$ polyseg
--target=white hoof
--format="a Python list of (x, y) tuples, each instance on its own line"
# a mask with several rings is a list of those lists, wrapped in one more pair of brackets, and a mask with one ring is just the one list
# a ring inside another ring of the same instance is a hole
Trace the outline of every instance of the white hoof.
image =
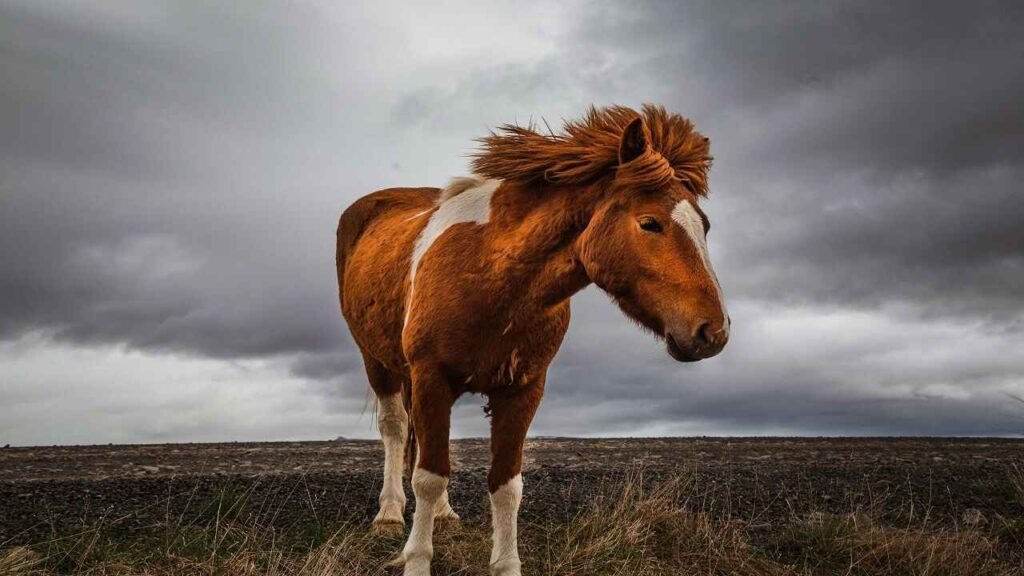
[(503, 560), (490, 564), (490, 572), (491, 576), (521, 576), (521, 562), (517, 559), (510, 559), (506, 560)]
[(437, 502), (435, 506), (435, 513), (434, 517), (436, 520), (449, 521), (456, 521), (461, 520), (459, 516), (451, 507), (447, 492), (446, 490)]
[(404, 564), (403, 576), (430, 576), (430, 559), (422, 556), (413, 556), (415, 557), (405, 559)]
[(453, 510), (451, 506), (446, 504), (442, 509), (438, 510), (435, 514), (435, 520), (445, 522), (457, 522), (460, 520), (460, 516)]
[(381, 523), (391, 523), (405, 525), (404, 516), (404, 503), (392, 500), (381, 503), (379, 511), (373, 521), (374, 525)]

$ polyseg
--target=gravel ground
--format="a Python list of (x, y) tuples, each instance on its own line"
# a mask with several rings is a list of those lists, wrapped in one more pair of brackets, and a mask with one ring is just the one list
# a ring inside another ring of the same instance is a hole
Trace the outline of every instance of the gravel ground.
[[(1015, 465), (1024, 473), (1024, 440), (992, 439), (843, 439), (739, 438), (582, 440), (538, 438), (527, 443), (523, 516), (526, 522), (559, 520), (576, 514), (592, 493), (628, 473), (640, 471), (646, 483), (681, 477), (690, 487), (684, 504), (755, 525), (770, 525), (821, 513), (841, 514), (867, 509), (894, 522), (925, 519), (944, 525), (973, 524), (1024, 518), (1024, 506), (1010, 479)], [(180, 519), (190, 522), (244, 496), (247, 514), (282, 528), (312, 522), (331, 528), (347, 522), (366, 522), (375, 514), (383, 455), (378, 441), (342, 441), (326, 442), (201, 444), (8, 448), (0, 449), (0, 544), (30, 543), (69, 526), (103, 524), (129, 530)], [(467, 522), (485, 521), (488, 513), (485, 477), (489, 450), (485, 440), (458, 440), (452, 446), (455, 470), (451, 486), (452, 504)]]

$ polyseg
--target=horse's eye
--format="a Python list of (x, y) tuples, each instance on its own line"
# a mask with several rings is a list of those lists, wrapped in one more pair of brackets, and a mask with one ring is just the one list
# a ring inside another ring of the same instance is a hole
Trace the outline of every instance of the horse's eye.
[(641, 228), (646, 231), (655, 233), (659, 233), (662, 231), (662, 227), (660, 223), (654, 218), (649, 216), (645, 216), (638, 219), (638, 223)]

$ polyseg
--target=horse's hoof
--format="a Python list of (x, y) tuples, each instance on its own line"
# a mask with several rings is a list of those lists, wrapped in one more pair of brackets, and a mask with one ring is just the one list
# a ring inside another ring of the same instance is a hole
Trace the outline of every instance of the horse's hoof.
[(430, 559), (422, 557), (412, 557), (404, 560), (403, 576), (430, 576)]
[(435, 516), (435, 521), (442, 523), (458, 523), (461, 519), (459, 515), (450, 508), (447, 511), (440, 513)]
[(405, 559), (403, 554), (399, 552), (399, 554), (384, 564), (384, 568), (402, 568), (405, 564)]
[(404, 522), (384, 519), (385, 520), (374, 520), (371, 526), (371, 532), (376, 535), (385, 536), (399, 536), (404, 534), (405, 528)]
[(490, 565), (490, 572), (491, 576), (521, 576), (521, 562), (517, 559), (509, 559), (496, 562)]

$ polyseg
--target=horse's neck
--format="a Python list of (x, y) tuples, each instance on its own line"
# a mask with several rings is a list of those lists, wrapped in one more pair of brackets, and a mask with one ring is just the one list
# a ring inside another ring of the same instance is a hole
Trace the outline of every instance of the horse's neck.
[(502, 223), (504, 238), (500, 241), (508, 258), (515, 262), (513, 273), (528, 287), (524, 296), (547, 305), (557, 304), (567, 299), (590, 283), (579, 257), (579, 237), (589, 221), (600, 198), (600, 192), (590, 189), (568, 190), (536, 190), (516, 186), (501, 200), (506, 213)]

